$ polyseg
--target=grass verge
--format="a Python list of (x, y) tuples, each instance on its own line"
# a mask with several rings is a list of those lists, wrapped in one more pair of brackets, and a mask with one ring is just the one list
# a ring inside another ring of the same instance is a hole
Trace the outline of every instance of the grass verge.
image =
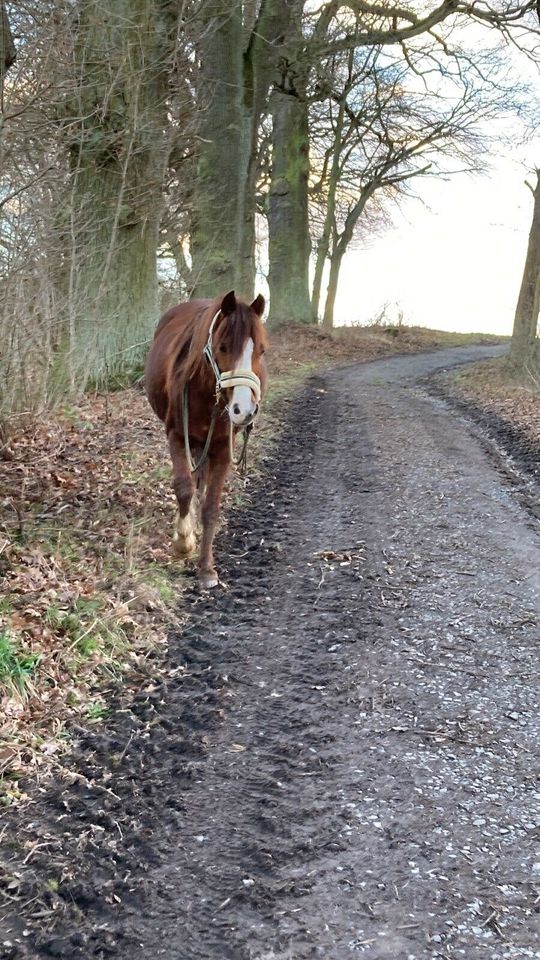
[(517, 375), (507, 358), (497, 358), (469, 366), (465, 369), (452, 374), (447, 381), (449, 388), (453, 394), (466, 403), (471, 404), (484, 413), (496, 417), (503, 423), (517, 431), (532, 444), (540, 448), (540, 382), (532, 376)]

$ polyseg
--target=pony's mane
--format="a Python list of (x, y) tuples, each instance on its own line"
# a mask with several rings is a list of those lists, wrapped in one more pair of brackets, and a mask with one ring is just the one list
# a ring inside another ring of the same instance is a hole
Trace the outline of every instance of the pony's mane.
[[(184, 322), (174, 338), (174, 344), (171, 353), (172, 361), (168, 379), (173, 376), (176, 383), (181, 386), (196, 377), (213, 385), (214, 375), (204, 355), (204, 351), (212, 322), (220, 307), (221, 299), (211, 301), (203, 301), (187, 315)], [(252, 337), (256, 351), (266, 346), (266, 334), (264, 324), (249, 305), (237, 300), (235, 311), (219, 320), (213, 335), (213, 346), (216, 357), (220, 346), (224, 346), (231, 357), (232, 367), (236, 365), (241, 356), (246, 339)], [(179, 308), (175, 308), (163, 316), (158, 329), (160, 330), (174, 318), (179, 316)]]

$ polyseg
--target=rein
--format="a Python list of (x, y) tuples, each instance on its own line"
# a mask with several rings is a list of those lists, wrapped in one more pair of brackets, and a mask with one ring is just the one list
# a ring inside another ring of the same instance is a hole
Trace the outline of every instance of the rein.
[[(184, 444), (188, 465), (192, 473), (196, 472), (205, 462), (208, 456), (211, 443), (219, 410), (219, 405), (224, 390), (240, 386), (247, 387), (253, 391), (258, 405), (261, 399), (261, 384), (258, 376), (251, 370), (240, 369), (222, 372), (214, 356), (212, 339), (215, 325), (222, 310), (218, 310), (212, 320), (207, 341), (203, 353), (212, 368), (216, 382), (216, 397), (209, 428), (204, 447), (201, 455), (197, 462), (194, 460), (189, 441), (189, 390), (188, 383), (185, 384), (182, 395), (182, 418), (184, 437)], [(234, 450), (234, 442), (235, 438), (233, 425), (230, 421), (229, 442), (229, 452), (233, 465), (241, 467), (241, 473), (245, 474), (247, 467), (247, 448), (249, 437), (253, 428), (253, 423), (249, 423), (246, 427), (241, 430), (243, 443), (239, 457), (235, 459)]]

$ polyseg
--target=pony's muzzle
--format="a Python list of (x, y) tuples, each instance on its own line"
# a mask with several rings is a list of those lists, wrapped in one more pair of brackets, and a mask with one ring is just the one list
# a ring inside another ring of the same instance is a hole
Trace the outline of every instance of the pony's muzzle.
[[(242, 411), (240, 406), (237, 402), (232, 405), (232, 411), (235, 416), (242, 416)], [(259, 404), (255, 403), (254, 411), (247, 415), (253, 419), (257, 415), (259, 408)]]
[(229, 416), (232, 424), (239, 428), (248, 426), (252, 421), (258, 410), (261, 394), (261, 387), (259, 377), (252, 371), (248, 369), (239, 369), (221, 374), (220, 385), (221, 389), (232, 388), (232, 395), (228, 406)]
[(233, 425), (239, 427), (245, 427), (252, 423), (258, 411), (258, 404), (254, 404), (253, 409), (247, 411), (242, 409), (238, 403), (234, 403), (230, 405), (229, 414), (230, 419)]

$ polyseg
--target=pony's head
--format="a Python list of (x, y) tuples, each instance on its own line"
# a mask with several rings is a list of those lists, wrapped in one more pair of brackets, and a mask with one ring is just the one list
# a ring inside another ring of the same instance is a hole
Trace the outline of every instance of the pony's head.
[(266, 369), (263, 357), (267, 341), (265, 330), (262, 320), (265, 304), (264, 296), (260, 295), (249, 305), (237, 300), (233, 290), (223, 297), (216, 320), (212, 336), (212, 346), (213, 354), (221, 373), (231, 373), (232, 387), (226, 387), (227, 378), (224, 379), (223, 390), (226, 398), (228, 414), (233, 425), (239, 427), (247, 426), (256, 415), (266, 380)]

